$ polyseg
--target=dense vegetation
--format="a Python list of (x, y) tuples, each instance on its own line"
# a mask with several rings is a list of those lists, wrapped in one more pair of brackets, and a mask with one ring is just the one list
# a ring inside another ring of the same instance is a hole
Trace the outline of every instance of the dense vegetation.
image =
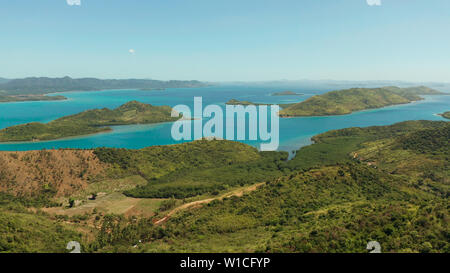
[(248, 101), (242, 101), (234, 99), (232, 99), (225, 103), (228, 105), (246, 105), (244, 106), (249, 105), (270, 105), (268, 104), (259, 103), (255, 103)]
[(110, 89), (124, 89), (128, 88), (137, 89), (158, 89), (171, 88), (194, 87), (200, 87), (207, 86), (207, 84), (197, 81), (164, 81), (140, 79), (112, 80), (104, 80), (93, 78), (89, 78), (73, 79), (69, 77), (59, 78), (50, 78), (42, 77), (40, 78), (33, 77), (29, 78), (10, 80), (0, 84), (0, 90), (10, 95), (27, 94), (45, 94), (53, 92), (78, 91), (90, 91)]
[[(128, 246), (140, 239), (145, 243), (132, 251), (182, 252), (186, 251), (203, 252), (217, 251), (222, 252), (364, 252), (367, 242), (375, 240), (381, 243), (383, 252), (449, 252), (448, 228), (449, 216), (448, 212), (449, 170), (448, 131), (450, 124), (445, 122), (415, 121), (380, 127), (355, 128), (333, 131), (315, 137), (316, 143), (298, 151), (295, 159), (289, 162), (290, 173), (268, 181), (265, 186), (241, 198), (235, 197), (216, 200), (201, 208), (180, 212), (165, 223), (164, 229), (154, 226), (141, 233), (134, 233), (131, 241), (120, 235), (127, 230), (138, 230), (137, 223), (133, 229), (126, 219), (116, 223), (117, 230), (116, 235), (108, 233), (109, 238), (121, 237), (100, 249), (97, 242), (95, 251), (131, 251)], [(406, 164), (408, 160), (412, 161), (413, 174)], [(418, 168), (420, 162), (427, 166)], [(435, 134), (437, 138), (432, 138), (430, 134)], [(424, 146), (429, 148), (417, 149)]]
[(217, 193), (233, 186), (242, 186), (253, 183), (266, 181), (274, 177), (282, 175), (287, 172), (284, 168), (288, 154), (284, 152), (259, 152), (254, 148), (238, 142), (211, 140), (203, 140), (179, 145), (151, 147), (139, 150), (115, 149), (106, 148), (96, 149), (95, 152), (100, 160), (113, 166), (109, 173), (114, 176), (124, 176), (138, 174), (150, 182), (146, 185), (124, 192), (129, 196), (143, 198), (166, 198), (170, 197), (183, 198), (209, 193)]
[(408, 103), (422, 99), (418, 94), (441, 94), (440, 92), (426, 87), (403, 88), (393, 87), (385, 87), (381, 88), (355, 88), (330, 92), (320, 95), (314, 96), (304, 101), (285, 108), (280, 112), (280, 117), (301, 116), (314, 116), (343, 115), (362, 110), (369, 109), (379, 108), (392, 105)]
[(33, 141), (57, 139), (66, 137), (77, 136), (108, 131), (112, 129), (106, 126), (116, 125), (137, 124), (145, 124), (172, 121), (179, 119), (171, 117), (171, 107), (167, 106), (154, 106), (141, 103), (136, 101), (132, 101), (112, 110), (107, 108), (101, 109), (90, 110), (77, 114), (60, 118), (45, 124), (37, 122), (14, 126), (0, 130), (0, 142), (13, 141)]
[[(84, 251), (95, 252), (366, 252), (367, 242), (374, 240), (380, 242), (383, 252), (450, 252), (448, 199), (450, 188), (450, 155), (449, 146), (450, 122), (410, 121), (387, 126), (334, 130), (314, 137), (314, 144), (300, 149), (293, 160), (286, 161), (287, 153), (261, 152), (245, 144), (230, 141), (204, 140), (177, 145), (151, 147), (139, 150), (101, 148), (94, 151), (99, 160), (110, 166), (108, 176), (118, 178), (132, 175), (144, 177), (149, 184), (125, 191), (127, 195), (137, 197), (174, 197), (161, 203), (161, 214), (148, 218), (128, 218), (123, 215), (108, 215), (90, 214), (96, 219), (81, 227), (96, 226), (95, 230), (85, 231), (93, 239), (87, 240), (55, 217), (22, 209), (28, 207), (47, 206), (47, 201), (0, 195), (0, 251), (63, 251), (64, 243), (73, 240), (82, 240)], [(179, 211), (162, 224), (154, 224), (166, 213), (183, 203), (182, 199), (207, 194), (208, 198), (230, 187), (237, 187), (264, 182), (263, 186), (240, 197), (235, 196), (216, 199), (210, 203)], [(92, 216), (82, 215), (68, 219), (74, 226), (80, 225), (80, 219), (87, 219)]]
[(28, 253), (33, 252), (58, 252), (56, 253), (66, 252), (65, 248), (68, 242), (74, 240), (82, 241), (82, 235), (74, 230), (55, 222), (42, 212), (32, 212), (27, 208), (32, 206), (37, 207), (47, 204), (48, 200), (46, 202), (43, 197), (40, 200), (36, 199), (23, 198), (11, 196), (0, 192), (0, 252), (24, 252)]
[(31, 101), (51, 101), (60, 100), (64, 100), (68, 99), (63, 96), (53, 96), (33, 95), (17, 95), (13, 96), (5, 95), (0, 95), (0, 102), (12, 102)]

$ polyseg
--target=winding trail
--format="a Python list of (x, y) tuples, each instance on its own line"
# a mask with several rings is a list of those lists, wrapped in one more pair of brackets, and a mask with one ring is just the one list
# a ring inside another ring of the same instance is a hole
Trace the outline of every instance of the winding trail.
[(215, 200), (220, 200), (234, 196), (239, 197), (243, 196), (244, 193), (248, 193), (254, 191), (266, 183), (264, 182), (262, 183), (254, 184), (250, 186), (238, 189), (218, 197), (195, 201), (187, 203), (175, 208), (169, 212), (166, 216), (159, 220), (153, 224), (158, 225), (162, 224), (168, 220), (171, 216), (180, 211), (190, 208), (198, 206), (209, 203)]

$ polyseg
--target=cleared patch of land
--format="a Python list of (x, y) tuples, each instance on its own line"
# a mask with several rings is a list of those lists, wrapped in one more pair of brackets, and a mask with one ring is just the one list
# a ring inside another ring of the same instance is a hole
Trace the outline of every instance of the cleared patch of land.
[(259, 103), (255, 103), (248, 101), (242, 101), (234, 99), (232, 99), (225, 103), (228, 105), (245, 105), (243, 106), (250, 105), (268, 105), (270, 104)]
[(153, 216), (156, 211), (158, 210), (161, 203), (164, 199), (144, 199), (127, 197), (118, 191), (113, 193), (105, 194), (101, 194), (94, 200), (84, 200), (84, 202), (77, 206), (70, 208), (66, 206), (46, 208), (41, 209), (48, 213), (56, 215), (66, 215), (70, 217), (78, 215), (88, 215), (93, 214), (93, 212), (104, 214), (114, 214), (127, 216), (133, 216), (148, 217)]
[(0, 191), (16, 196), (27, 196), (31, 197), (44, 196), (68, 196), (82, 190), (86, 189), (91, 181), (101, 178), (108, 165), (100, 162), (92, 150), (44, 150), (40, 151), (12, 152), (0, 152)]

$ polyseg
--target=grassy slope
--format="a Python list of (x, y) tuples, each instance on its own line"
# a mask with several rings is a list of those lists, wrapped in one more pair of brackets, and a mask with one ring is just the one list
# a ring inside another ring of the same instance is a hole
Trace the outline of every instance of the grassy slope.
[(0, 252), (15, 252), (13, 253), (23, 252), (27, 253), (34, 252), (40, 252), (63, 253), (68, 252), (65, 248), (68, 242), (75, 240), (81, 241), (81, 237), (80, 233), (49, 220), (47, 217), (25, 212), (20, 213), (0, 210)]
[(82, 91), (87, 91), (111, 89), (151, 89), (200, 87), (208, 86), (208, 84), (197, 81), (179, 81), (173, 80), (169, 81), (165, 81), (138, 79), (108, 80), (104, 80), (93, 78), (87, 78), (73, 79), (69, 77), (60, 78), (34, 77), (18, 79), (16, 79), (0, 82), (0, 91), (10, 95), (31, 94), (47, 94), (51, 92)]
[(439, 94), (439, 92), (425, 87), (407, 88), (404, 89), (395, 87), (385, 87), (372, 89), (364, 88), (356, 88), (331, 92), (321, 95), (314, 96), (306, 100), (283, 109), (280, 113), (280, 117), (299, 116), (312, 116), (343, 115), (358, 111), (367, 109), (380, 108), (385, 106), (408, 103), (422, 99), (417, 94)]
[(14, 197), (0, 193), (0, 252), (58, 252), (67, 252), (65, 249), (68, 242), (73, 241), (83, 242), (82, 235), (73, 228), (56, 222), (52, 220), (45, 214), (37, 212), (35, 213), (25, 209), (25, 206), (34, 205), (23, 199)]
[(39, 123), (31, 123), (9, 127), (4, 129), (0, 130), (0, 142), (13, 141), (25, 141), (50, 140), (73, 136), (77, 136), (108, 131), (111, 129), (105, 126), (115, 125), (138, 124), (144, 124), (171, 121), (178, 119), (171, 117), (171, 108), (168, 106), (153, 106), (133, 101), (125, 104), (113, 110), (105, 108), (101, 109), (90, 110), (74, 115), (63, 117), (45, 124)]

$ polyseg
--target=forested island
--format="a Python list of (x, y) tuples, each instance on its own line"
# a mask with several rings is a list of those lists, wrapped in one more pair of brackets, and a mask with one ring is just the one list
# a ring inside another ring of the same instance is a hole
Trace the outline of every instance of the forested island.
[(146, 124), (173, 121), (179, 119), (171, 117), (172, 108), (168, 106), (154, 106), (135, 101), (131, 101), (113, 110), (107, 108), (90, 110), (77, 114), (60, 118), (45, 124), (37, 122), (14, 126), (0, 130), (0, 142), (25, 141), (32, 141), (51, 140), (69, 137), (105, 132), (111, 130), (110, 126), (117, 125), (140, 124)]
[(236, 99), (232, 99), (226, 102), (227, 105), (242, 105), (246, 106), (251, 105), (270, 105), (268, 104), (260, 103), (256, 103), (248, 101), (241, 101)]
[(19, 152), (0, 152), (0, 251), (13, 252), (64, 252), (68, 241), (75, 240), (80, 241), (84, 252), (279, 252), (367, 252), (366, 247), (368, 241), (379, 241), (383, 252), (449, 252), (448, 232), (449, 154), (450, 123), (434, 121), (409, 121), (392, 125), (334, 130), (314, 137), (315, 143), (298, 150), (294, 159), (286, 162), (287, 152), (260, 152), (245, 144), (223, 140), (202, 140), (176, 145), (156, 146), (138, 150), (103, 148), (92, 150), (78, 150), (74, 149)]
[(289, 96), (296, 95), (301, 96), (305, 94), (300, 93), (296, 93), (292, 91), (285, 91), (281, 92), (273, 93), (272, 96)]
[(67, 98), (63, 96), (54, 96), (34, 95), (0, 95), (0, 103), (3, 102), (16, 102), (35, 101), (53, 101), (66, 100)]
[(433, 89), (422, 86), (417, 87), (404, 88), (394, 87), (370, 88), (355, 88), (329, 92), (324, 94), (311, 97), (304, 101), (285, 108), (280, 112), (280, 117), (311, 116), (344, 115), (357, 111), (380, 108), (387, 106), (410, 103), (414, 101), (423, 100), (419, 95), (432, 95), (445, 94)]

